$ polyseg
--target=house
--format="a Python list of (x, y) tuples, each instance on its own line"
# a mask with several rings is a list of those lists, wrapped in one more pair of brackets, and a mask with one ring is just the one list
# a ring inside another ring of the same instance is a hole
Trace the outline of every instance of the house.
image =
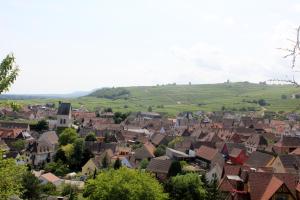
[(271, 167), (271, 165), (273, 162), (275, 158), (274, 156), (269, 154), (256, 151), (250, 155), (248, 159), (244, 164), (244, 166), (257, 169), (263, 167)]
[(224, 163), (224, 159), (221, 153), (219, 153), (217, 149), (209, 147), (203, 145), (198, 149), (196, 151), (196, 159), (195, 161), (201, 165), (199, 166), (201, 166), (206, 169), (209, 169), (218, 163), (219, 165), (223, 167)]
[(253, 173), (249, 173), (248, 186), (248, 191), (251, 200), (287, 200), (294, 200), (298, 199), (297, 197), (297, 193), (296, 188), (298, 180), (298, 177), (294, 175), (282, 173), (280, 174), (276, 174), (265, 172), (251, 172)]
[(225, 196), (225, 199), (240, 200), (293, 200), (300, 199), (296, 197), (299, 194), (297, 190), (298, 184), (298, 179), (297, 175), (282, 173), (258, 172), (247, 172), (246, 178), (234, 175), (235, 176), (228, 175), (223, 178), (220, 183), (219, 187), (219, 191), (223, 192)]
[(240, 165), (244, 164), (244, 163), (248, 158), (247, 154), (246, 154), (245, 150), (238, 148), (233, 148), (229, 154), (229, 160), (234, 164), (240, 164)]
[(58, 137), (55, 131), (47, 131), (49, 132), (44, 132), (39, 138), (38, 140), (28, 144), (27, 148), (25, 152), (26, 162), (32, 164), (36, 166), (41, 165), (48, 162), (52, 162), (58, 146)]
[(274, 161), (271, 166), (273, 168), (274, 172), (279, 173), (284, 173), (297, 174), (299, 173), (300, 163), (300, 156), (298, 155), (279, 155)]
[(154, 153), (155, 149), (155, 147), (149, 142), (144, 144), (143, 145), (143, 146), (139, 148), (134, 151), (135, 160), (142, 161), (140, 160), (146, 159), (150, 160), (150, 159), (155, 157)]
[(215, 165), (207, 172), (205, 178), (206, 176), (206, 179), (209, 183), (213, 181), (215, 180), (213, 179), (216, 179), (218, 183), (221, 179), (223, 170), (223, 167), (218, 164), (217, 164)]
[[(24, 138), (23, 134), (24, 130), (16, 128), (0, 128), (0, 139), (27, 139), (25, 138)], [(30, 135), (29, 136), (30, 138)]]
[(71, 127), (72, 123), (72, 108), (70, 103), (61, 103), (60, 101), (57, 115), (57, 127)]
[(152, 112), (140, 112), (137, 114), (137, 118), (146, 120), (149, 119), (147, 120), (154, 119), (160, 119), (161, 117), (162, 116), (158, 113)]
[(151, 137), (150, 141), (151, 141), (153, 145), (157, 146), (162, 145), (167, 145), (170, 140), (168, 140), (166, 135), (164, 134), (158, 133), (154, 133)]
[(262, 135), (258, 134), (253, 134), (246, 140), (245, 145), (246, 148), (248, 153), (251, 153), (258, 150), (265, 150), (266, 147), (267, 149), (268, 143), (267, 141)]
[(273, 150), (278, 154), (286, 154), (290, 153), (299, 147), (300, 147), (300, 138), (296, 137), (293, 137), (283, 136), (278, 142), (273, 145)]
[(9, 129), (21, 129), (23, 131), (30, 131), (30, 127), (28, 123), (13, 122), (1, 121), (0, 122), (0, 128)]
[(113, 152), (110, 150), (106, 150), (105, 152), (98, 156), (95, 156), (95, 157), (88, 160), (86, 164), (82, 167), (82, 174), (86, 175), (90, 175), (97, 171), (102, 167), (102, 163), (105, 156), (106, 156), (108, 163), (111, 163), (111, 159), (113, 156)]
[(187, 154), (183, 152), (175, 150), (176, 149), (172, 149), (167, 147), (166, 150), (166, 156), (167, 156), (173, 160), (178, 160), (176, 161), (185, 160), (189, 160), (190, 157), (192, 157)]
[(148, 165), (146, 171), (148, 171), (156, 175), (154, 176), (160, 180), (165, 180), (167, 178), (170, 168), (172, 164), (172, 160), (167, 157), (168, 156), (161, 156), (163, 157), (159, 157), (151, 159), (151, 160)]
[(63, 182), (63, 180), (51, 173), (47, 173), (42, 175), (39, 177), (39, 181), (40, 180), (42, 184), (52, 183), (53, 184), (56, 186), (58, 186), (62, 184)]

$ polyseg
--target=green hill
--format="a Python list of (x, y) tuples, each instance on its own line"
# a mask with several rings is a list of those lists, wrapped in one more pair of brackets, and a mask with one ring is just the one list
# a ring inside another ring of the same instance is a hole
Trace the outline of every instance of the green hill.
[[(263, 108), (270, 111), (300, 111), (300, 99), (293, 98), (294, 95), (300, 93), (300, 89), (289, 85), (268, 85), (256, 84), (245, 82), (240, 83), (207, 84), (197, 85), (175, 85), (153, 86), (126, 87), (118, 88), (107, 88), (98, 90), (87, 96), (74, 99), (66, 99), (63, 101), (70, 101), (74, 107), (79, 107), (83, 105), (91, 110), (102, 107), (111, 107), (115, 111), (120, 111), (124, 112), (133, 111), (146, 111), (150, 105), (153, 111), (157, 112), (166, 113), (171, 116), (183, 111), (197, 111), (201, 110), (208, 111), (217, 111), (222, 109), (237, 110), (260, 110)], [(54, 101), (58, 101), (58, 99), (44, 99), (40, 100), (27, 100), (19, 101), (22, 103), (36, 103)], [(267, 104), (262, 107), (257, 103), (259, 99), (264, 99)]]

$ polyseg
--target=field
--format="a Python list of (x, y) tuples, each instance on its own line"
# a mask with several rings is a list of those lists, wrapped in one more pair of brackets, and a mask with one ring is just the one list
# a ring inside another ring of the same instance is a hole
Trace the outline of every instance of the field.
[[(169, 116), (174, 116), (180, 112), (185, 111), (197, 111), (201, 110), (206, 111), (219, 111), (224, 107), (229, 110), (234, 109), (238, 110), (243, 109), (254, 108), (257, 110), (265, 109), (271, 111), (291, 111), (300, 112), (300, 99), (292, 98), (294, 94), (300, 94), (300, 88), (297, 88), (290, 85), (265, 85), (243, 82), (241, 83), (205, 84), (201, 85), (175, 85), (153, 86), (125, 87), (131, 94), (126, 97), (111, 99), (103, 98), (99, 98), (91, 96), (69, 99), (62, 99), (62, 101), (72, 102), (73, 107), (77, 108), (83, 106), (90, 110), (94, 110), (98, 108), (104, 108), (111, 107), (115, 111), (128, 112), (147, 111), (150, 105), (153, 111), (167, 114)], [(58, 102), (60, 99), (32, 99), (28, 100), (14, 100), (17, 102), (24, 104), (34, 104), (50, 102)], [(251, 103), (252, 100), (265, 99), (268, 105), (263, 107), (258, 105), (257, 103)], [(286, 96), (286, 98), (282, 98), (282, 94)]]

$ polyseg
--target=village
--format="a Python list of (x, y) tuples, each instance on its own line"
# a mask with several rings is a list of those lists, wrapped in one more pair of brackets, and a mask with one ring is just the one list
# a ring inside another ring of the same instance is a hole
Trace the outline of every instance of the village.
[[(64, 102), (58, 102), (57, 106), (53, 103), (23, 106), (19, 111), (14, 111), (10, 108), (4, 107), (0, 109), (1, 116), (9, 117), (16, 120), (4, 120), (0, 122), (0, 147), (3, 159), (13, 158), (18, 165), (25, 165), (31, 169), (31, 173), (40, 180), (41, 184), (55, 186), (56, 189), (67, 184), (76, 187), (80, 192), (84, 190), (86, 182), (94, 177), (104, 169), (109, 168), (126, 168), (143, 170), (153, 175), (159, 182), (163, 183), (171, 177), (180, 173), (196, 173), (205, 181), (209, 183), (214, 182), (219, 194), (222, 194), (222, 199), (300, 199), (300, 132), (299, 115), (291, 113), (281, 120), (270, 117), (256, 116), (252, 113), (242, 114), (231, 112), (180, 112), (176, 118), (168, 118), (158, 113), (152, 112), (140, 112), (128, 114), (114, 113), (110, 107), (94, 112), (89, 111), (84, 108), (74, 109), (70, 103)], [(45, 199), (69, 199), (68, 195), (63, 196), (45, 192)], [(38, 121), (34, 125), (29, 121)]]

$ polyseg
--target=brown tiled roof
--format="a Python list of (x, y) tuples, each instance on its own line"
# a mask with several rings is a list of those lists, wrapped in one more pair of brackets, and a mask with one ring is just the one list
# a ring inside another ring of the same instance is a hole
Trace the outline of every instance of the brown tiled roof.
[(147, 169), (147, 171), (153, 172), (156, 173), (163, 173), (167, 174), (168, 173), (172, 163), (172, 160), (168, 159), (164, 159), (154, 158), (149, 162)]
[(256, 151), (250, 155), (248, 159), (245, 163), (245, 166), (253, 167), (254, 168), (265, 167), (268, 163), (274, 159), (274, 156), (273, 156), (269, 154)]
[(158, 145), (164, 140), (165, 136), (165, 135), (159, 133), (155, 133), (151, 138), (151, 142), (155, 145), (157, 146)]
[(285, 147), (300, 147), (300, 138), (296, 137), (291, 137), (283, 136), (281, 140), (274, 145), (274, 146)]
[(218, 152), (218, 150), (216, 149), (205, 146), (201, 146), (197, 151), (196, 149), (196, 155), (201, 158), (205, 158), (204, 159), (209, 161), (213, 160), (215, 156)]
[(26, 123), (12, 122), (8, 122), (0, 121), (0, 128), (11, 129), (15, 129), (13, 128), (25, 130), (30, 126)]
[(24, 130), (20, 129), (10, 129), (0, 128), (0, 138), (15, 138), (19, 136), (19, 134)]
[(241, 166), (235, 165), (225, 165), (224, 168), (224, 176), (230, 175), (234, 175), (239, 176), (241, 172)]
[(154, 155), (155, 147), (150, 143), (146, 143), (148, 144), (145, 144), (141, 147), (137, 149), (133, 152), (135, 152), (135, 157), (137, 160), (141, 160), (147, 158), (152, 158), (156, 157)]
[(254, 134), (250, 136), (246, 142), (246, 144), (251, 145), (259, 146), (260, 145), (268, 145), (268, 142), (267, 141), (262, 135), (258, 134)]
[(297, 175), (287, 174), (283, 173), (279, 174), (275, 174), (266, 172), (252, 172), (254, 173), (249, 173), (249, 178), (248, 182), (251, 199), (252, 200), (270, 199), (271, 196), (284, 184), (294, 196), (296, 195), (295, 190), (297, 182)]
[(295, 169), (295, 170), (299, 168), (300, 168), (300, 155), (293, 155), (289, 154), (291, 155), (279, 155), (279, 157), (278, 157), (281, 161), (284, 167), (284, 168)]
[(296, 155), (300, 155), (300, 147), (297, 148), (293, 151), (289, 154)]

